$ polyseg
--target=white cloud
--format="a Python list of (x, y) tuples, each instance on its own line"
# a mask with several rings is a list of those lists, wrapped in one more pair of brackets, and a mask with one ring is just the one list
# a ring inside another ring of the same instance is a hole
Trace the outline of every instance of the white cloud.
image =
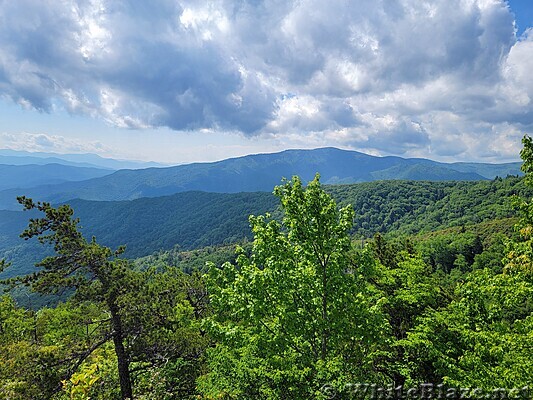
[(29, 133), (25, 132), (15, 133), (8, 133), (4, 132), (0, 134), (0, 147), (5, 149), (31, 151), (32, 152), (46, 152), (69, 153), (109, 153), (111, 150), (98, 141), (88, 141), (75, 140), (59, 135), (52, 135), (41, 133)]
[(526, 34), (525, 39), (515, 44), (509, 53), (507, 58), (503, 66), (503, 70), (505, 79), (504, 84), (508, 85), (508, 91), (503, 93), (507, 95), (506, 97), (514, 106), (521, 107), (526, 107), (532, 104), (533, 88), (533, 31), (531, 28)]
[(199, 130), (239, 131), (248, 136), (262, 136), (293, 143), (309, 141), (316, 144), (345, 146), (385, 154), (422, 155), (435, 157), (479, 158), (481, 153), (489, 160), (517, 156), (522, 133), (533, 133), (533, 31), (516, 40), (512, 15), (504, 0), (362, 0), (357, 2), (312, 0), (298, 1), (264, 0), (215, 0), (207, 2), (161, 0), (149, 3), (105, 0), (48, 2), (21, 0), (0, 3), (0, 94), (26, 107), (51, 112), (58, 108), (99, 118), (114, 126), (133, 129), (165, 126), (175, 130)]

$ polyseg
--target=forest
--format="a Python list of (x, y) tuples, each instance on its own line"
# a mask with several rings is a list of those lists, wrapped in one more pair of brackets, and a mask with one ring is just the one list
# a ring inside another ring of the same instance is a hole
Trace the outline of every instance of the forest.
[[(85, 218), (76, 214), (76, 203), (56, 205), (19, 196), (18, 201), (31, 217), (20, 235), (30, 243), (49, 248), (32, 274), (8, 277), (2, 282), (7, 293), (0, 297), (0, 399), (268, 399), (435, 398), (530, 398), (533, 373), (533, 182), (533, 139), (525, 136), (521, 153), (523, 177), (508, 177), (479, 182), (372, 182), (353, 185), (322, 186), (319, 174), (308, 183), (295, 176), (275, 188), (273, 195), (241, 194), (242, 199), (257, 199), (263, 209), (249, 218), (250, 235), (238, 236), (228, 227), (231, 240), (204, 247), (154, 251), (160, 244), (155, 239), (149, 255), (133, 259), (142, 254), (123, 247), (119, 235), (110, 246), (99, 241), (99, 235), (87, 239), (80, 227)], [(23, 307), (11, 294), (22, 288), (62, 299), (53, 306)], [(209, 219), (185, 227), (201, 231)], [(0, 270), (9, 268), (12, 259), (0, 262)], [(420, 388), (436, 390), (429, 395)]]

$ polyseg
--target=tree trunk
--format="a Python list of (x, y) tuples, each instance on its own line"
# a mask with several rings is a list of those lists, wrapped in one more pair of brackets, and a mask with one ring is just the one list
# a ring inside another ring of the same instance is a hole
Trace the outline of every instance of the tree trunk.
[(123, 343), (123, 338), (122, 323), (117, 305), (113, 302), (110, 302), (109, 307), (111, 314), (113, 329), (113, 339), (115, 351), (117, 357), (119, 378), (121, 391), (121, 396), (123, 400), (133, 400), (131, 379), (129, 369), (129, 363)]

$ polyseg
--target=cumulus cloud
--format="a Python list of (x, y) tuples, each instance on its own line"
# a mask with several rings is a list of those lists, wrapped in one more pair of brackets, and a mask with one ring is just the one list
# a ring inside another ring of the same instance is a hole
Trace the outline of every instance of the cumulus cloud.
[(226, 51), (222, 38), (228, 34), (229, 25), (221, 11), (217, 14), (216, 10), (189, 8), (170, 1), (161, 1), (139, 6), (138, 2), (106, 2), (99, 0), (84, 2), (67, 1), (51, 3), (28, 0), (4, 3), (0, 7), (0, 92), (24, 106), (50, 112), (54, 106), (61, 106), (72, 112), (80, 112), (99, 117), (118, 127), (139, 128), (155, 126), (167, 126), (175, 130), (205, 128), (236, 129), (246, 133), (258, 131), (271, 117), (275, 103), (275, 92), (261, 80), (257, 71), (247, 70), (245, 65)]
[(521, 134), (533, 131), (533, 31), (516, 38), (513, 15), (504, 0), (375, 0), (347, 1), (216, 0), (207, 2), (162, 0), (146, 3), (107, 0), (44, 2), (33, 0), (0, 3), (0, 93), (25, 107), (52, 113), (59, 108), (100, 118), (117, 127), (136, 129), (165, 126), (175, 130), (203, 130), (236, 131), (248, 136), (259, 135), (362, 149), (376, 153), (466, 158), (498, 159), (517, 152)]

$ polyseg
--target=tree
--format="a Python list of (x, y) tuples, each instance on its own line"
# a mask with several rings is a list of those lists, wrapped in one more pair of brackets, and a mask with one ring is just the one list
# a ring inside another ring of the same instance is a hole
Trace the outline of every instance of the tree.
[[(378, 276), (375, 282), (376, 288), (383, 292), (383, 309), (387, 316), (390, 327), (391, 340), (387, 350), (380, 359), (379, 365), (384, 374), (390, 378), (394, 387), (403, 386), (407, 383), (413, 383), (410, 379), (412, 375), (410, 370), (414, 364), (418, 366), (423, 364), (421, 360), (415, 360), (409, 359), (409, 355), (406, 349), (409, 345), (407, 340), (409, 332), (417, 326), (419, 318), (429, 311), (436, 309), (447, 302), (446, 296), (440, 284), (432, 274), (431, 269), (419, 256), (411, 255), (403, 250), (396, 255), (394, 264), (378, 266)], [(427, 373), (425, 382), (431, 382), (432, 375)]]
[(137, 273), (141, 276), (119, 299), (123, 325), (127, 333), (125, 341), (132, 367), (132, 377), (134, 381), (134, 396), (147, 395), (151, 398), (178, 399), (197, 398), (196, 381), (202, 370), (204, 352), (209, 340), (201, 331), (201, 323), (208, 310), (206, 289), (199, 274), (189, 275), (176, 268), (161, 266)]
[[(44, 217), (30, 220), (29, 226), (20, 236), (27, 240), (36, 236), (41, 243), (51, 243), (56, 254), (46, 258), (37, 264), (42, 270), (17, 280), (32, 287), (38, 293), (55, 294), (73, 290), (75, 298), (89, 300), (104, 304), (109, 313), (112, 331), (99, 342), (95, 344), (95, 348), (112, 338), (117, 359), (119, 379), (122, 399), (133, 399), (128, 357), (124, 346), (125, 334), (118, 299), (128, 279), (132, 279), (127, 261), (118, 258), (124, 248), (119, 248), (115, 253), (109, 248), (98, 244), (94, 237), (90, 242), (85, 239), (78, 228), (79, 220), (74, 218), (72, 208), (66, 204), (55, 208), (45, 202), (35, 202), (31, 199), (19, 196), (18, 201), (23, 205), (25, 210), (35, 209), (44, 213)], [(85, 358), (92, 352), (84, 353)], [(83, 356), (77, 363), (83, 362)]]
[(322, 385), (332, 385), (340, 390), (347, 384), (374, 377), (373, 363), (386, 329), (386, 322), (362, 274), (367, 266), (363, 261), (356, 263), (352, 256), (352, 247), (349, 235), (355, 214), (350, 206), (338, 210), (334, 201), (322, 190), (318, 176), (304, 188), (298, 176), (273, 191), (280, 200), (284, 215), (281, 224), (268, 215), (249, 218), (254, 236), (251, 256), (240, 253), (237, 259), (237, 266), (227, 263), (219, 269), (211, 265), (208, 288), (214, 313), (207, 326), (218, 344), (207, 354), (210, 372), (200, 380), (200, 390), (210, 396), (225, 396), (229, 398), (276, 398), (305, 399), (319, 396)]
[(0, 272), (1, 272), (6, 268), (9, 266), (9, 262), (8, 264), (4, 259), (0, 259)]
[[(518, 232), (519, 236), (519, 240), (509, 241), (508, 246), (508, 253), (506, 259), (506, 272), (517, 273), (524, 275), (533, 283), (533, 201), (529, 201), (525, 199), (515, 196), (513, 199), (513, 203), (520, 213), (520, 219), (515, 228)], [(522, 170), (525, 174), (525, 182), (529, 187), (533, 187), (533, 139), (526, 135), (522, 141), (524, 146), (520, 154), (523, 161)]]
[[(46, 382), (46, 389), (31, 398), (47, 398), (62, 389), (75, 392), (83, 387), (83, 392), (97, 397), (116, 398), (116, 378), (108, 373), (114, 367), (117, 372), (121, 398), (126, 399), (160, 392), (166, 398), (188, 398), (196, 395), (195, 383), (203, 362), (203, 354), (207, 340), (200, 330), (201, 321), (207, 311), (207, 297), (202, 279), (198, 274), (188, 275), (175, 268), (160, 265), (136, 271), (130, 261), (119, 258), (124, 249), (120, 248), (114, 252), (109, 248), (98, 244), (94, 237), (88, 242), (83, 236), (70, 206), (64, 205), (54, 208), (48, 203), (41, 203), (22, 197), (18, 199), (26, 211), (35, 209), (44, 213), (43, 217), (30, 220), (29, 227), (20, 235), (26, 239), (37, 238), (39, 242), (51, 244), (56, 253), (36, 264), (42, 269), (31, 275), (10, 279), (11, 285), (24, 284), (41, 293), (67, 295), (71, 299), (63, 306), (39, 311), (39, 323), (43, 326), (50, 322), (49, 332), (44, 338), (36, 334), (35, 339), (15, 341), (8, 348), (12, 365), (26, 365), (28, 379), (21, 379), (21, 387), (34, 390), (42, 380)], [(27, 361), (33, 350), (43, 356), (33, 362)], [(65, 327), (57, 321), (56, 315), (69, 322)], [(49, 337), (54, 337), (51, 346), (45, 346)], [(115, 354), (109, 358), (110, 341)], [(83, 310), (93, 310), (83, 318)], [(28, 351), (17, 351), (18, 345), (22, 346)], [(106, 368), (95, 368), (100, 361)], [(110, 381), (112, 385), (93, 385)], [(159, 376), (157, 382), (151, 377), (154, 373)], [(0, 378), (4, 367), (0, 364)], [(35, 370), (48, 371), (45, 375)]]

